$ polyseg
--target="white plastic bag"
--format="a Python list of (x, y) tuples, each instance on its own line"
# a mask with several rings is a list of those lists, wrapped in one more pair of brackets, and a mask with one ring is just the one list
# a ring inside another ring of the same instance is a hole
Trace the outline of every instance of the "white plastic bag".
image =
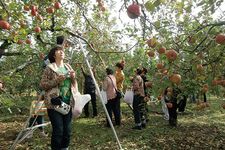
[(85, 105), (91, 100), (91, 96), (89, 94), (81, 95), (78, 91), (74, 96), (75, 105), (72, 109), (73, 118), (74, 117), (76, 118), (80, 116)]
[(169, 120), (169, 114), (167, 106), (165, 102), (164, 97), (161, 99), (162, 109), (162, 110), (164, 114), (164, 118), (165, 120)]
[(104, 104), (107, 104), (107, 96), (106, 91), (102, 90), (101, 91), (101, 95), (103, 99)]
[(124, 99), (125, 103), (130, 104), (134, 103), (133, 102), (133, 98), (134, 94), (132, 90), (126, 90), (124, 97)]

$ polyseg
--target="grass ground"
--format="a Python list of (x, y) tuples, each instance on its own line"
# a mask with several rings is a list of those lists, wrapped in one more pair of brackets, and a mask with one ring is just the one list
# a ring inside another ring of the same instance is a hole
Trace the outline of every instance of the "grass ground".
[[(114, 127), (117, 133), (123, 149), (130, 150), (197, 150), (206, 150), (225, 149), (225, 117), (223, 108), (220, 105), (224, 102), (220, 99), (214, 98), (210, 98), (209, 103), (211, 105), (203, 110), (196, 110), (196, 104), (190, 103), (187, 104), (187, 108), (184, 114), (178, 114), (178, 127), (172, 128), (168, 126), (168, 122), (163, 119), (162, 114), (155, 112), (160, 112), (160, 104), (153, 105), (149, 105), (149, 121), (146, 129), (135, 131), (131, 129), (134, 124), (132, 112), (126, 104), (122, 103), (121, 107), (122, 111), (122, 126), (118, 127)], [(99, 113), (98, 117), (92, 118), (85, 118), (81, 116), (79, 119), (73, 121), (73, 127), (72, 138), (70, 146), (71, 150), (75, 149), (78, 150), (114, 150), (119, 149), (112, 131), (110, 128), (104, 127), (105, 123), (105, 115), (101, 104), (99, 104)], [(27, 115), (21, 115), (13, 116), (1, 115), (0, 122), (0, 126), (1, 130), (0, 135), (0, 150), (7, 150), (18, 134), (27, 118)], [(40, 138), (37, 129), (33, 138), (18, 144), (16, 149), (21, 150), (45, 150), (49, 149), (50, 141), (50, 136), (46, 138)], [(46, 129), (50, 134), (50, 125)]]

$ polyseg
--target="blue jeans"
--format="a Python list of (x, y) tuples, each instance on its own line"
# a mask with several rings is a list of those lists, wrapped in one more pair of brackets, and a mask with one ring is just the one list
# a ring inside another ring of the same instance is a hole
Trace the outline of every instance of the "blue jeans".
[(58, 112), (53, 109), (48, 109), (48, 115), (51, 122), (52, 128), (51, 146), (52, 150), (61, 150), (63, 148), (67, 148), (69, 146), (71, 133), (71, 125), (72, 117), (72, 113), (71, 109), (70, 112), (68, 114), (64, 115)]

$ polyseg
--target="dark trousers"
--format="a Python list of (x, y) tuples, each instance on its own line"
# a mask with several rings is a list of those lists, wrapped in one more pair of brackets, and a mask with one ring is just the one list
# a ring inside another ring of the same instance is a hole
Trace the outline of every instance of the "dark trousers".
[(71, 133), (71, 124), (72, 116), (72, 112), (71, 110), (68, 114), (64, 115), (58, 112), (53, 109), (48, 109), (48, 115), (51, 122), (52, 128), (51, 146), (52, 150), (61, 150), (61, 148), (67, 148), (69, 146)]
[[(34, 116), (30, 118), (29, 123), (29, 127), (35, 126), (36, 123), (39, 125), (44, 123), (44, 117), (42, 116)], [(44, 128), (43, 127), (43, 126), (39, 127), (38, 127), (42, 132)]]
[[(106, 105), (107, 110), (111, 120), (112, 120), (112, 112), (114, 115), (115, 119), (115, 123), (116, 125), (120, 125), (121, 123), (121, 119), (120, 104), (120, 99), (115, 99), (117, 98), (110, 100), (109, 99)], [(107, 121), (107, 126), (109, 126), (109, 122), (107, 118), (106, 117)]]
[(134, 95), (133, 102), (133, 108), (134, 120), (136, 124), (139, 124), (147, 120), (145, 120), (146, 118), (145, 119), (146, 113), (146, 109), (144, 103), (144, 97), (139, 95)]
[(203, 96), (204, 102), (208, 102), (207, 101), (206, 93), (203, 93)]
[[(92, 108), (93, 112), (93, 116), (97, 116), (97, 111), (96, 98), (96, 94), (94, 93), (84, 93), (86, 94), (90, 94), (91, 98)], [(89, 101), (84, 107), (84, 112), (86, 117), (90, 116), (89, 115)]]
[(172, 108), (168, 108), (169, 116), (169, 124), (172, 126), (176, 126), (177, 124), (177, 104), (176, 103), (172, 103), (173, 105), (173, 107)]
[(185, 95), (183, 99), (179, 101), (178, 106), (178, 111), (180, 112), (184, 112), (185, 110), (186, 105), (187, 101), (187, 97)]

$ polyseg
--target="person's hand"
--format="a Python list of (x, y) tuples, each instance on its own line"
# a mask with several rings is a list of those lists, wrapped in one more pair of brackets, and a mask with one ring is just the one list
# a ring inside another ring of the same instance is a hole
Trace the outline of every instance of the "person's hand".
[(3, 90), (3, 85), (0, 81), (0, 90)]
[(74, 71), (70, 71), (70, 78), (73, 79), (75, 78), (75, 72)]
[(166, 103), (166, 104), (168, 108), (172, 108), (173, 106), (174, 105), (170, 102), (168, 103)]
[(57, 80), (59, 82), (61, 82), (65, 80), (66, 78), (66, 76), (64, 75), (58, 75)]

